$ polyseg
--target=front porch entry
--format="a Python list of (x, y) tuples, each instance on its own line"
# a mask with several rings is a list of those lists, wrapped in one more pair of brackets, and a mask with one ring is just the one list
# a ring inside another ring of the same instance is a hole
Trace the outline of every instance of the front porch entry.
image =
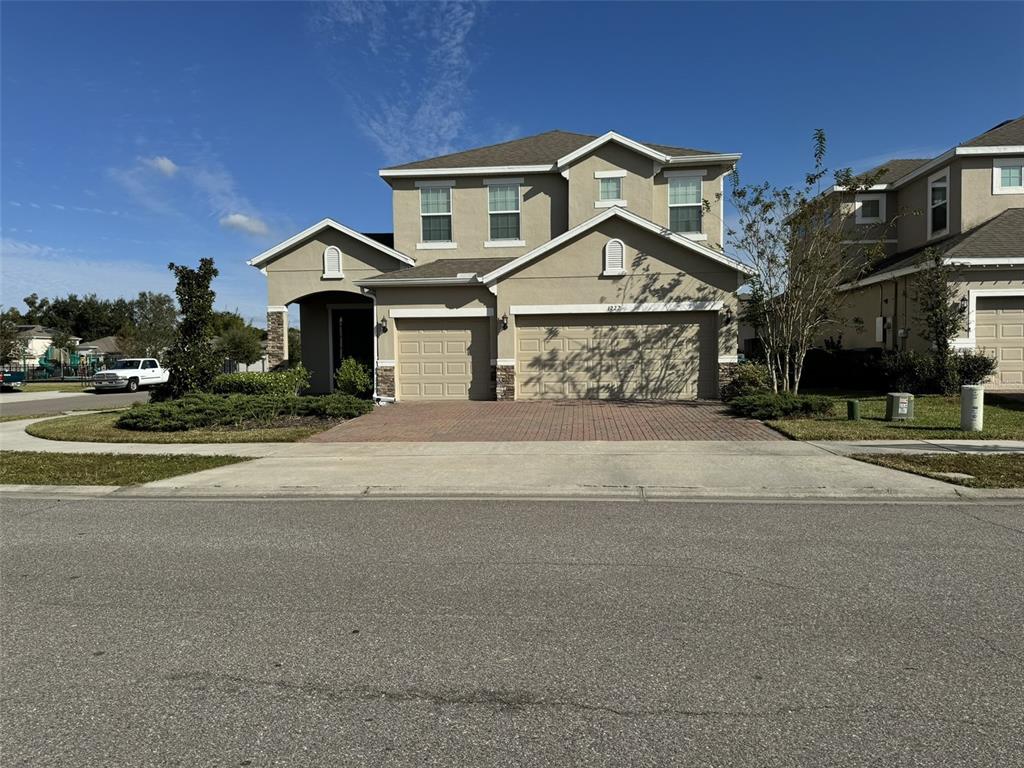
[(351, 357), (364, 365), (372, 372), (374, 368), (373, 338), (374, 325), (372, 305), (329, 306), (329, 316), (331, 347), (331, 372), (337, 371), (344, 359)]

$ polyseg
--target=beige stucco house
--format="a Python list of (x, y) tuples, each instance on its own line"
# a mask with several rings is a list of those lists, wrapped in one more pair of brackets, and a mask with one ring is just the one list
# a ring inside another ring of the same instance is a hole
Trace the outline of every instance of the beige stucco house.
[[(922, 323), (915, 299), (914, 277), (927, 265), (928, 249), (934, 249), (947, 263), (956, 267), (954, 279), (966, 311), (963, 331), (953, 344), (958, 349), (985, 349), (997, 359), (998, 370), (987, 388), (998, 390), (1024, 390), (1024, 147), (1024, 116), (1004, 123), (931, 159), (893, 159), (867, 174), (881, 173), (877, 184), (851, 201), (856, 208), (848, 243), (853, 246), (883, 242), (887, 254), (866, 276), (842, 288), (846, 299), (837, 331), (845, 348), (926, 349), (927, 343), (921, 334)], [(851, 194), (834, 187), (832, 194)]]
[(718, 397), (720, 370), (737, 361), (736, 291), (749, 275), (746, 267), (723, 253), (722, 181), (741, 156), (639, 142), (612, 132), (599, 136), (552, 131), (540, 135), (383, 169), (379, 174), (392, 189), (393, 234), (363, 234), (328, 217), (249, 261), (267, 275), (269, 352), (273, 364), (287, 357), (287, 306), (299, 305), (303, 364), (311, 371), (314, 391), (330, 391), (339, 361), (351, 355), (375, 371), (375, 395), (379, 400), (590, 398), (692, 399)]

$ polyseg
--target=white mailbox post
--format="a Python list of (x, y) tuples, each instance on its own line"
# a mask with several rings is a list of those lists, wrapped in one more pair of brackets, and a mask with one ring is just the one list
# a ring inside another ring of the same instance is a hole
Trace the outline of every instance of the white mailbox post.
[(960, 401), (961, 413), (961, 430), (977, 432), (983, 430), (984, 412), (984, 389), (982, 385), (963, 385), (961, 389)]

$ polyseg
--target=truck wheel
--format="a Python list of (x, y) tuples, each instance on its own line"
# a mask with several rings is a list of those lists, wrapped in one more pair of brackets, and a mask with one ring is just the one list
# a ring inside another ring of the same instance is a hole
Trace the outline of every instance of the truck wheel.
[(138, 379), (134, 378), (130, 378), (127, 383), (126, 390), (128, 392), (133, 393), (137, 391), (139, 387), (139, 383)]

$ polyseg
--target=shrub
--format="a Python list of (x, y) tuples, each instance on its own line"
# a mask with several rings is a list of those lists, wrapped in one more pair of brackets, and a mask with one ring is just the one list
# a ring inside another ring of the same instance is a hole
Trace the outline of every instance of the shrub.
[(236, 394), (224, 395), (193, 393), (178, 399), (164, 402), (137, 404), (118, 418), (116, 426), (123, 429), (142, 431), (182, 431), (199, 428), (269, 424), (280, 417), (310, 417), (322, 419), (349, 419), (368, 413), (374, 408), (372, 402), (343, 394), (337, 394), (321, 397), (290, 394)]
[(369, 398), (373, 392), (373, 379), (369, 368), (352, 357), (348, 357), (343, 360), (335, 375), (335, 386), (339, 392), (359, 398)]
[(886, 351), (879, 362), (879, 372), (887, 389), (891, 391), (902, 391), (916, 393), (923, 393), (932, 389), (935, 375), (933, 356), (913, 351)]
[(830, 397), (818, 395), (797, 395), (786, 392), (772, 393), (755, 394), (738, 397), (729, 403), (730, 410), (738, 415), (761, 420), (823, 416), (831, 413), (834, 403)]
[(309, 386), (310, 373), (300, 364), (293, 368), (266, 373), (252, 372), (221, 374), (213, 380), (212, 391), (217, 394), (276, 395), (282, 396), (295, 395)]
[(952, 364), (959, 386), (984, 383), (995, 371), (997, 367), (996, 359), (981, 350), (964, 350), (952, 356)]
[(761, 363), (745, 362), (736, 366), (732, 379), (721, 388), (721, 397), (723, 401), (730, 401), (738, 397), (772, 391), (772, 383), (770, 371), (767, 365)]

